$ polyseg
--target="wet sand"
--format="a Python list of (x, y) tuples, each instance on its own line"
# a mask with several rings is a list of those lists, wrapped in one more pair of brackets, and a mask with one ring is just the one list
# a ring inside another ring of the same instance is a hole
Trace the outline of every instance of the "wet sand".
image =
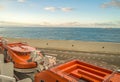
[(113, 70), (119, 69), (120, 67), (120, 63), (119, 65), (120, 59), (120, 43), (104, 42), (89, 42), (77, 41), (73, 41), (57, 40), (45, 40), (35, 39), (17, 38), (19, 39), (11, 38), (6, 38), (10, 41), (8, 42), (26, 42), (32, 46), (37, 47), (39, 49), (45, 53), (43, 54), (51, 55), (55, 56), (57, 59), (57, 63), (60, 64), (58, 63), (63, 63), (70, 60), (75, 59), (80, 59), (82, 61), (87, 62), (91, 64), (92, 64), (105, 68)]

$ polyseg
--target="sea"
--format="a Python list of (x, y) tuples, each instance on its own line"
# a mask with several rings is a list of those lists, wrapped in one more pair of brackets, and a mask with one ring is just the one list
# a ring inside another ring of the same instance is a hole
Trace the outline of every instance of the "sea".
[(4, 37), (17, 38), (30, 38), (37, 39), (52, 40), (73, 40), (88, 41), (103, 42), (111, 42), (120, 43), (120, 28), (94, 28), (90, 27), (92, 28), (85, 28), (79, 27), (81, 28), (75, 27), (70, 28), (68, 27), (63, 27), (65, 28), (61, 27), (0, 27), (0, 36)]

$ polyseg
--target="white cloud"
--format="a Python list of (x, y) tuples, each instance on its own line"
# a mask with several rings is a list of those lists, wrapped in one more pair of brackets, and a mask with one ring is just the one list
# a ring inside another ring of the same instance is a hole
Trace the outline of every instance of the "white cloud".
[(13, 22), (5, 21), (0, 21), (0, 25), (4, 27), (4, 26), (11, 27), (15, 27), (13, 26), (18, 27), (23, 27), (21, 26), (26, 27), (32, 26), (30, 27), (34, 26), (32, 27), (37, 26), (39, 27), (43, 25), (42, 24), (38, 24), (26, 23)]
[(72, 21), (74, 22), (70, 21), (72, 22), (64, 22), (60, 23), (59, 21), (59, 23), (55, 23), (46, 21), (42, 21), (37, 23), (33, 23), (29, 22), (30, 23), (25, 22), (27, 23), (23, 22), (14, 22), (4, 21), (0, 21), (0, 25), (3, 26), (38, 26), (36, 27), (45, 26), (51, 26), (55, 27), (53, 26), (57, 27), (55, 26), (60, 27), (99, 27), (103, 28), (101, 27), (105, 28), (109, 27), (107, 28), (116, 28), (114, 27), (119, 28), (120, 28), (120, 21), (116, 21), (112, 22), (113, 21), (109, 22), (100, 22), (86, 23), (79, 22), (75, 21), (76, 22)]
[(16, 0), (19, 2), (25, 2), (27, 0)]
[(57, 9), (58, 8), (54, 7), (50, 6), (52, 7), (45, 7), (44, 9), (48, 11), (56, 11)]
[(56, 25), (59, 26), (66, 26), (71, 27), (71, 26), (84, 27), (106, 27), (104, 28), (111, 27), (118, 27), (119, 29), (120, 25), (119, 21), (117, 22), (118, 21), (114, 22), (100, 22), (88, 23), (74, 22), (67, 22)]
[(53, 11), (60, 10), (58, 11), (68, 12), (73, 11), (73, 8), (68, 7), (64, 7), (62, 8), (50, 6), (51, 7), (46, 7), (43, 9), (49, 11)]
[(110, 0), (112, 1), (102, 4), (101, 7), (103, 8), (112, 7), (110, 6), (115, 7), (116, 7), (120, 8), (120, 0)]
[(57, 25), (60, 26), (80, 26), (82, 24), (78, 22), (65, 22)]
[(73, 11), (73, 8), (61, 8), (62, 11), (66, 12)]
[(0, 6), (0, 10), (3, 10), (4, 8), (1, 4)]

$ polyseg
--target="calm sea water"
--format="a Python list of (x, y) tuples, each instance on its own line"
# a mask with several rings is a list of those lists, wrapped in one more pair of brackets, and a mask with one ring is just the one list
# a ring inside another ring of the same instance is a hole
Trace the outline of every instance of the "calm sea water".
[(46, 39), (61, 40), (74, 40), (89, 41), (107, 42), (120, 42), (120, 28), (109, 29), (97, 28), (43, 28), (39, 27), (41, 28), (32, 27), (28, 28), (29, 27), (24, 28), (22, 27), (18, 28), (12, 27), (13, 28), (9, 27), (3, 27), (5, 28), (0, 28), (0, 36), (7, 37), (22, 38), (31, 38)]

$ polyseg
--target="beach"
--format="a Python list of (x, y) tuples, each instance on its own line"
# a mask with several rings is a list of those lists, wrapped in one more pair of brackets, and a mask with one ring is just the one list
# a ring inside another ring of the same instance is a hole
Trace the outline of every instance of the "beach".
[(116, 54), (120, 54), (120, 43), (104, 42), (88, 42), (82, 41), (66, 40), (47, 40), (35, 39), (19, 38), (5, 38), (10, 42), (25, 42), (32, 46), (39, 48), (46, 48), (51, 49), (66, 50), (77, 51), (86, 52), (101, 53), (109, 53)]
[(20, 38), (5, 38), (9, 41), (7, 42), (25, 42), (32, 46), (33, 46), (44, 52), (46, 54), (56, 56), (58, 63), (62, 63), (66, 61), (68, 61), (74, 59), (80, 59), (82, 61), (97, 65), (105, 68), (115, 70), (119, 68), (120, 68), (120, 63), (119, 65), (120, 59), (120, 43), (104, 42), (86, 42), (82, 41), (66, 40), (46, 40), (36, 39)]

